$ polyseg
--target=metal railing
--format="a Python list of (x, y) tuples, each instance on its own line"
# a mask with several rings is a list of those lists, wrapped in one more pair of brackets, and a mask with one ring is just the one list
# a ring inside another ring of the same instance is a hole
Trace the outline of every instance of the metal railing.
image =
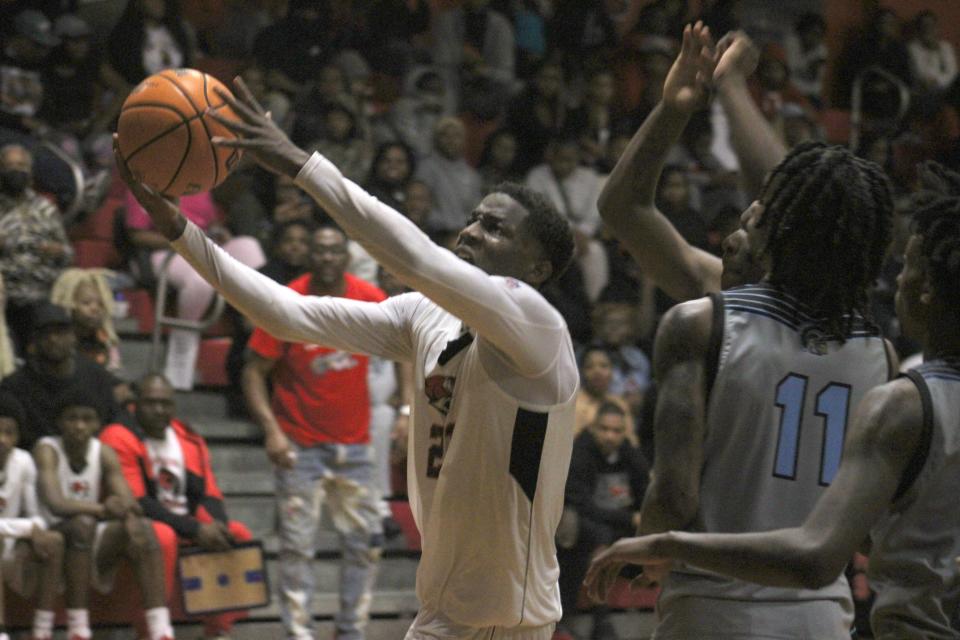
[(74, 182), (75, 192), (70, 202), (61, 210), (61, 217), (64, 227), (68, 227), (74, 220), (80, 212), (80, 208), (83, 202), (85, 179), (81, 168), (77, 162), (66, 153), (56, 144), (45, 139), (42, 143), (42, 147), (50, 152), (54, 155), (69, 168), (71, 174)]
[(177, 254), (170, 250), (158, 269), (155, 302), (155, 312), (150, 351), (148, 359), (150, 366), (153, 370), (162, 370), (162, 364), (159, 359), (162, 351), (161, 344), (163, 328), (185, 329), (201, 333), (218, 321), (225, 309), (225, 300), (219, 293), (215, 293), (215, 300), (205, 316), (198, 320), (188, 320), (166, 315), (165, 306), (168, 290), (168, 275), (170, 263)]

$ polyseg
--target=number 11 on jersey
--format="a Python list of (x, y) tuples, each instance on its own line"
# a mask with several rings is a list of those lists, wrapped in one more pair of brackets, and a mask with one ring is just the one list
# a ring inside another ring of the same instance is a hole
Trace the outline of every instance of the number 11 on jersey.
[[(808, 381), (808, 377), (795, 373), (789, 373), (776, 387), (775, 403), (781, 410), (778, 439), (773, 476), (792, 480), (796, 479), (801, 431), (803, 426), (813, 424), (812, 420), (804, 421), (804, 411)], [(823, 419), (823, 432), (819, 479), (819, 485), (828, 486), (839, 468), (848, 416), (851, 387), (844, 383), (830, 382), (819, 391), (815, 398), (815, 416)]]

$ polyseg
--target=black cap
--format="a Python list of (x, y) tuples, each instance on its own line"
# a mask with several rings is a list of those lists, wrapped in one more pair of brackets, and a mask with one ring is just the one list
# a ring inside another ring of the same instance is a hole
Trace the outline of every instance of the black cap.
[(64, 308), (49, 302), (41, 302), (35, 309), (33, 315), (33, 329), (36, 331), (53, 326), (72, 326), (72, 320), (68, 311)]
[(28, 38), (38, 44), (48, 47), (54, 47), (60, 44), (60, 39), (54, 36), (51, 21), (41, 12), (34, 9), (25, 9), (16, 15), (14, 19), (14, 26), (17, 33)]

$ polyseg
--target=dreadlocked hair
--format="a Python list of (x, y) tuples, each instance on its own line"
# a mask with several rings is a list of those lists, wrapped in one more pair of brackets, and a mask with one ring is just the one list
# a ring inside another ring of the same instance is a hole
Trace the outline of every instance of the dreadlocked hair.
[(931, 160), (927, 160), (918, 167), (918, 173), (922, 190), (936, 193), (945, 196), (960, 196), (960, 175), (941, 164)]
[(921, 253), (925, 260), (932, 284), (938, 297), (952, 308), (956, 316), (960, 317), (960, 197), (956, 195), (944, 195), (914, 212), (915, 231), (922, 237)]
[(866, 310), (867, 289), (877, 278), (890, 237), (893, 208), (890, 183), (877, 164), (856, 157), (845, 148), (807, 141), (798, 145), (774, 168), (761, 195), (764, 211), (756, 226), (768, 229), (767, 240), (761, 252), (770, 257), (771, 265), (769, 280), (807, 305), (814, 316), (822, 319), (828, 332), (841, 339), (851, 331), (856, 313)]

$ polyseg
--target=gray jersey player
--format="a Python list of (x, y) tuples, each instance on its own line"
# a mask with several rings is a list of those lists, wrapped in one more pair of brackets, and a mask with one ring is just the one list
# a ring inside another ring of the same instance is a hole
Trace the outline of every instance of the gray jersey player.
[[(603, 593), (623, 562), (639, 563), (661, 572), (671, 559), (741, 579), (777, 587), (818, 588), (831, 583), (869, 533), (872, 544), (868, 577), (878, 594), (872, 612), (873, 633), (879, 638), (956, 638), (960, 572), (954, 561), (960, 550), (960, 393), (960, 199), (949, 195), (926, 203), (915, 213), (916, 225), (905, 252), (905, 263), (898, 280), (897, 313), (905, 332), (922, 344), (925, 362), (903, 376), (870, 391), (854, 413), (841, 464), (834, 481), (802, 524), (789, 528), (744, 535), (671, 533), (621, 540), (596, 559), (587, 580), (595, 594)], [(927, 181), (955, 193), (960, 177), (935, 167), (927, 170)]]

